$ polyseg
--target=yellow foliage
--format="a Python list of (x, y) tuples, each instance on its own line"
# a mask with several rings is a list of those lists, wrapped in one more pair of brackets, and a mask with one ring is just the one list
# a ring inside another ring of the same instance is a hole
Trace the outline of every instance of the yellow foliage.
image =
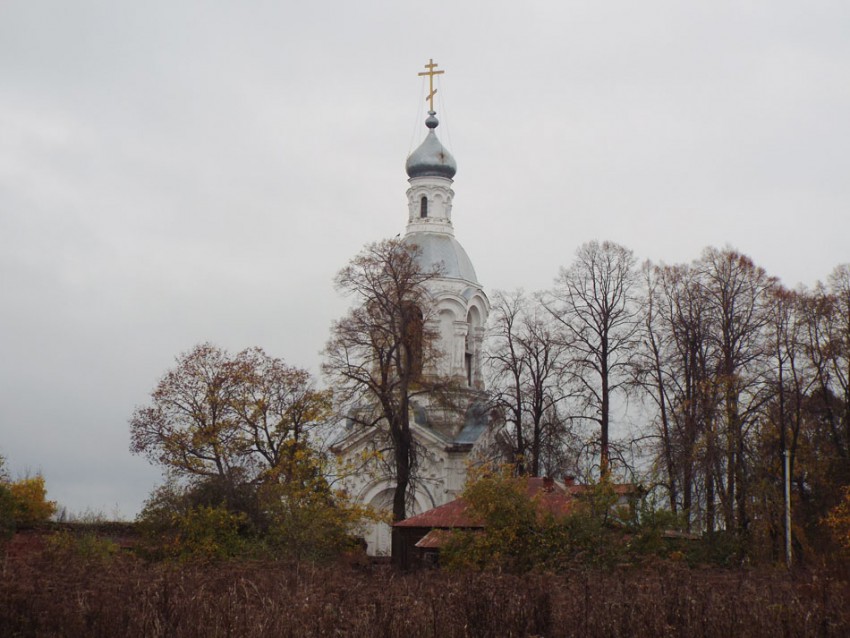
[(231, 512), (223, 507), (199, 506), (183, 514), (174, 515), (172, 523), (176, 531), (169, 540), (166, 547), (166, 553), (178, 558), (208, 560), (226, 558), (239, 554), (244, 544), (239, 533), (240, 526), (246, 524), (247, 516), (243, 513)]
[(57, 507), (56, 502), (47, 500), (43, 476), (35, 476), (10, 483), (8, 487), (12, 501), (12, 515), (18, 527), (31, 527), (46, 522), (56, 511)]
[(119, 551), (119, 545), (110, 539), (101, 537), (95, 531), (88, 531), (81, 533), (76, 533), (69, 531), (61, 531), (51, 535), (47, 540), (48, 551), (56, 558), (62, 560), (77, 558), (88, 560), (107, 562), (113, 558)]
[(826, 525), (830, 528), (836, 539), (844, 549), (850, 550), (850, 486), (844, 487), (844, 495), (840, 503), (830, 511), (825, 520)]
[(541, 544), (541, 530), (547, 526), (548, 521), (542, 521), (536, 506), (536, 501), (527, 496), (527, 477), (515, 477), (513, 465), (507, 465), (497, 468), (471, 468), (467, 484), (462, 495), (469, 507), (469, 513), (487, 526), (484, 530), (456, 531), (447, 546), (443, 548), (443, 559), (446, 565), (453, 568), (492, 567), (521, 571), (528, 568), (535, 560), (535, 547)]
[(265, 540), (277, 553), (295, 558), (323, 559), (336, 555), (351, 544), (353, 535), (362, 519), (374, 518), (371, 511), (352, 503), (345, 492), (332, 489), (323, 472), (322, 461), (310, 448), (302, 447), (287, 450), (286, 461), (279, 466), (281, 480), (261, 485), (258, 496), (271, 521)]

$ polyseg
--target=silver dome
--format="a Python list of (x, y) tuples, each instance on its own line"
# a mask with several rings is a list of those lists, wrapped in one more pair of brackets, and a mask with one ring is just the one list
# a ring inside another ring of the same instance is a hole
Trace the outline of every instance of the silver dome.
[(478, 284), (477, 277), (471, 262), (462, 246), (453, 236), (441, 233), (415, 232), (405, 237), (404, 242), (417, 245), (420, 249), (419, 265), (425, 272), (439, 268), (442, 277), (463, 280)]
[(433, 112), (429, 112), (429, 117), (425, 120), (429, 131), (423, 143), (407, 158), (406, 167), (407, 174), (410, 178), (426, 176), (435, 176), (449, 178), (453, 178), (457, 170), (456, 162), (450, 153), (442, 144), (437, 137), (434, 130), (438, 126), (438, 121)]

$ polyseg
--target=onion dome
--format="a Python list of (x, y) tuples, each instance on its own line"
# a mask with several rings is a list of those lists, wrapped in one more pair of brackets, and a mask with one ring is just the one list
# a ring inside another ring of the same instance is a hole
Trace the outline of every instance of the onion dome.
[(430, 111), (425, 123), (429, 131), (424, 141), (408, 158), (406, 164), (406, 172), (410, 178), (429, 176), (443, 177), (450, 179), (455, 175), (457, 168), (456, 162), (450, 153), (442, 144), (437, 137), (434, 130), (439, 124), (434, 111)]

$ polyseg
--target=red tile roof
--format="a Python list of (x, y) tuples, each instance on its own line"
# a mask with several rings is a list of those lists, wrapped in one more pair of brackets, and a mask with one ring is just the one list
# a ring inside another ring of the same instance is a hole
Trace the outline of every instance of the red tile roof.
[(444, 546), (451, 537), (453, 533), (452, 530), (440, 529), (433, 529), (415, 544), (415, 547), (422, 549), (438, 549)]
[(483, 521), (474, 517), (468, 512), (469, 506), (464, 500), (460, 498), (394, 524), (397, 527), (457, 528), (484, 528)]
[[(394, 524), (399, 527), (434, 528), (442, 529), (461, 528), (484, 528), (484, 522), (469, 511), (469, 506), (461, 497), (455, 500)], [(587, 491), (587, 486), (570, 484), (564, 486), (548, 478), (533, 477), (527, 479), (526, 492), (529, 498), (536, 498), (539, 510), (557, 516), (567, 515), (575, 505), (575, 496)], [(621, 496), (636, 493), (636, 486), (628, 484), (616, 484), (614, 488), (615, 493)]]

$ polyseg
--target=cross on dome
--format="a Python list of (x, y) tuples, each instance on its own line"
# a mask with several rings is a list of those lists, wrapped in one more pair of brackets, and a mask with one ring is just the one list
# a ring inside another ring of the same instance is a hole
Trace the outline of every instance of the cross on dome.
[(434, 70), (439, 65), (432, 60), (434, 59), (429, 59), (429, 64), (424, 65), (427, 71), (418, 73), (418, 76), (429, 76), (429, 95), (425, 98), (429, 103), (429, 111), (434, 112), (434, 107), (433, 98), (437, 91), (434, 87), (433, 83), (435, 75), (444, 74), (445, 70)]

